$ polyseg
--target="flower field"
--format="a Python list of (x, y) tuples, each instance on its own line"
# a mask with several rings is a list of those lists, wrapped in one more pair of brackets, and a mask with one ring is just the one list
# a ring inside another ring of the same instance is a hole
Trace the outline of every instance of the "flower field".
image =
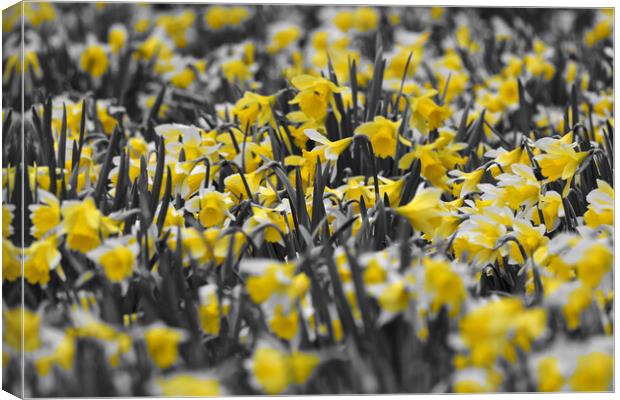
[(3, 390), (26, 397), (302, 394), (613, 391), (613, 249), (614, 151), (612, 9), (505, 9), (105, 3), (23, 3), (3, 11), (2, 186)]

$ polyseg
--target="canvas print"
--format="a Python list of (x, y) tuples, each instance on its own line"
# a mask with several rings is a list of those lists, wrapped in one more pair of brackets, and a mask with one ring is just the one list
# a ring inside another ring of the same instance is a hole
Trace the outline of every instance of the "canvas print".
[(614, 319), (613, 298), (614, 220), (613, 9), (510, 8), (300, 5), (22, 2), (2, 11), (2, 379), (4, 390), (21, 397), (170, 396), (614, 391)]

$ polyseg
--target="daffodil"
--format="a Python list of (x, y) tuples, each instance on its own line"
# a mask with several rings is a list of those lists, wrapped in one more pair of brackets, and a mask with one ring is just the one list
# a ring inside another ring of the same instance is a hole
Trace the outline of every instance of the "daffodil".
[(130, 277), (133, 273), (140, 245), (129, 237), (121, 238), (107, 239), (102, 245), (88, 253), (88, 256), (96, 262), (102, 267), (106, 277), (113, 282), (120, 282)]
[(538, 390), (542, 392), (556, 392), (561, 390), (565, 383), (565, 379), (562, 375), (560, 371), (558, 358), (554, 357), (544, 357), (539, 361), (538, 368)]
[(520, 145), (509, 151), (501, 147), (487, 151), (483, 156), (493, 158), (495, 164), (490, 167), (491, 172), (495, 177), (501, 173), (499, 166), (505, 172), (512, 172), (512, 165), (517, 164), (527, 165), (529, 161), (529, 157), (527, 153)]
[(178, 373), (171, 376), (167, 375), (158, 377), (155, 381), (159, 392), (162, 396), (201, 397), (213, 397), (222, 395), (222, 388), (219, 380), (213, 377), (203, 376), (197, 376), (197, 374), (187, 373)]
[(598, 43), (610, 37), (613, 31), (613, 27), (612, 20), (605, 18), (601, 18), (591, 31), (586, 32), (585, 37), (585, 42), (588, 47), (592, 47)]
[(521, 164), (512, 164), (512, 173), (505, 173), (495, 177), (498, 181), (497, 187), (502, 189), (502, 201), (516, 211), (522, 207), (529, 208), (538, 201), (541, 186), (533, 171), (529, 166)]
[(108, 42), (113, 54), (118, 54), (124, 47), (126, 43), (128, 34), (126, 29), (124, 25), (120, 24), (116, 24), (111, 26), (108, 32)]
[(199, 315), (201, 327), (205, 333), (213, 335), (218, 335), (220, 330), (220, 318), (228, 314), (229, 310), (229, 305), (226, 299), (223, 304), (220, 304), (217, 293), (217, 289), (215, 285), (209, 284), (200, 288), (200, 293), (201, 303), (199, 311)]
[(499, 99), (505, 108), (507, 108), (518, 105), (519, 100), (519, 96), (518, 83), (516, 79), (509, 79), (502, 82), (499, 87), (498, 91), (498, 95)]
[(166, 75), (166, 79), (169, 79), (170, 83), (174, 86), (183, 89), (187, 89), (196, 79), (196, 75), (195, 70), (188, 66), (183, 66), (185, 67), (180, 67), (170, 73)]
[(6, 204), (2, 203), (2, 236), (3, 240), (9, 238), (13, 233), (13, 213), (15, 206), (10, 204)]
[(256, 229), (264, 225), (266, 225), (263, 232), (263, 236), (266, 241), (272, 243), (283, 243), (283, 235), (287, 235), (288, 231), (287, 223), (284, 217), (280, 211), (261, 207), (252, 207), (253, 214), (246, 224), (246, 228), (250, 230)]
[(144, 338), (148, 354), (156, 365), (160, 368), (164, 369), (173, 366), (177, 361), (179, 357), (179, 352), (178, 347), (184, 336), (181, 331), (159, 326), (153, 326), (144, 332)]
[(431, 131), (443, 126), (445, 119), (449, 117), (450, 111), (446, 105), (439, 105), (431, 98), (437, 94), (437, 90), (429, 90), (424, 94), (411, 100), (411, 126), (415, 127), (418, 131), (424, 135), (426, 135)]
[(213, 5), (208, 8), (204, 16), (204, 20), (208, 28), (214, 30), (219, 30), (228, 27), (234, 27), (239, 25), (250, 17), (250, 10), (244, 6), (235, 6), (225, 7), (218, 5)]
[(465, 172), (458, 170), (454, 170), (449, 172), (450, 175), (454, 177), (447, 182), (450, 183), (459, 183), (460, 190), (457, 189), (459, 197), (463, 197), (472, 192), (477, 191), (477, 187), (481, 180), (484, 174), (485, 170), (481, 168), (479, 168), (470, 172)]
[(399, 136), (398, 129), (400, 125), (400, 121), (394, 122), (387, 119), (381, 116), (376, 116), (372, 122), (368, 122), (361, 125), (356, 129), (355, 133), (366, 136), (370, 139), (374, 153), (381, 158), (394, 157), (396, 152), (396, 147), (398, 136)]
[(405, 170), (409, 169), (414, 160), (419, 159), (421, 166), (421, 172), (422, 176), (430, 181), (433, 186), (447, 190), (448, 188), (448, 180), (447, 171), (453, 169), (458, 165), (462, 165), (467, 159), (457, 153), (468, 145), (464, 143), (454, 142), (455, 132), (447, 129), (440, 129), (438, 138), (431, 143), (420, 145), (416, 145), (412, 151), (402, 156), (399, 161), (398, 168)]
[(270, 38), (270, 42), (267, 44), (266, 49), (269, 54), (274, 54), (286, 48), (300, 37), (301, 33), (300, 27), (286, 23), (285, 23), (280, 26), (276, 26), (271, 28)]
[(273, 395), (281, 393), (287, 388), (291, 381), (291, 368), (289, 355), (279, 350), (268, 347), (260, 347), (255, 350), (251, 366), (252, 374), (258, 386), (268, 394)]
[[(584, 285), (590, 288), (596, 288), (611, 270), (613, 265), (613, 254), (611, 250), (607, 245), (597, 242), (592, 243), (586, 240), (584, 240), (575, 247), (571, 252), (578, 258), (575, 264), (577, 277)], [(570, 255), (568, 259), (574, 259)]]
[(516, 345), (527, 352), (529, 346), (529, 342), (540, 337), (544, 331), (546, 323), (545, 311), (539, 308), (525, 309), (522, 304), (520, 299), (511, 298), (490, 301), (469, 312), (460, 322), (459, 327), (461, 337), (469, 352), (469, 358), (474, 367), (491, 367), (500, 356), (511, 362), (516, 361)]
[(397, 313), (405, 311), (409, 306), (410, 301), (412, 298), (412, 294), (405, 281), (403, 280), (399, 280), (385, 285), (382, 290), (378, 298), (379, 304), (382, 309), (390, 313)]
[(259, 126), (263, 126), (268, 123), (272, 126), (275, 126), (275, 121), (272, 112), (272, 108), (275, 102), (275, 95), (269, 96), (264, 96), (248, 91), (246, 91), (243, 96), (236, 103), (231, 111), (232, 115), (238, 117), (242, 128), (250, 127), (257, 123)]
[(240, 264), (240, 271), (250, 274), (247, 280), (246, 287), (251, 300), (257, 304), (261, 304), (267, 301), (273, 296), (283, 296), (292, 301), (302, 296), (307, 290), (309, 286), (309, 278), (303, 274), (299, 274), (295, 275), (295, 265), (290, 263), (283, 263), (273, 262), (269, 260), (251, 260)]
[(554, 191), (549, 191), (544, 195), (540, 196), (539, 200), (538, 207), (531, 207), (531, 218), (534, 223), (538, 225), (542, 223), (541, 219), (541, 215), (544, 220), (544, 224), (547, 228), (547, 232), (551, 232), (555, 228), (560, 217), (564, 217), (564, 207), (560, 194)]
[(101, 77), (107, 71), (109, 67), (108, 55), (105, 49), (102, 45), (94, 43), (86, 47), (80, 55), (80, 68), (91, 75), (92, 77), (97, 78)]
[(233, 234), (226, 234), (215, 228), (210, 228), (203, 232), (203, 241), (206, 241), (206, 249), (201, 261), (214, 261), (218, 265), (223, 263), (228, 258), (232, 245), (232, 254), (235, 258), (239, 256), (246, 243), (246, 239), (244, 234), (240, 232), (237, 232)]
[(172, 40), (177, 48), (185, 48), (187, 44), (187, 31), (193, 26), (196, 16), (192, 10), (186, 8), (186, 10), (176, 15), (161, 15), (156, 21), (157, 26), (161, 27)]
[(386, 269), (382, 262), (375, 257), (372, 257), (368, 262), (364, 271), (363, 276), (364, 283), (368, 285), (379, 284), (384, 283), (388, 277)]
[(10, 240), (3, 238), (2, 241), (2, 280), (5, 281), (13, 282), (19, 278), (22, 274), (21, 253), (21, 248), (14, 245)]
[(96, 206), (92, 197), (88, 197), (82, 201), (65, 201), (61, 208), (64, 229), (67, 235), (67, 245), (69, 249), (79, 251), (83, 253), (90, 251), (99, 245), (101, 241), (100, 235), (102, 226), (104, 222), (103, 216)]
[(431, 311), (436, 314), (442, 306), (446, 306), (451, 317), (458, 315), (461, 309), (461, 304), (467, 299), (464, 282), (460, 274), (452, 268), (447, 261), (439, 260), (434, 260), (427, 257), (423, 259), (423, 264), (425, 269), (424, 282), (424, 290), (429, 293), (432, 298), (431, 305)]
[(315, 77), (308, 75), (300, 75), (293, 78), (291, 82), (295, 88), (300, 92), (288, 104), (298, 104), (302, 112), (308, 117), (318, 121), (323, 121), (327, 113), (329, 104), (337, 119), (340, 119), (340, 114), (336, 106), (334, 94), (341, 93), (343, 89), (327, 79), (320, 77)]
[[(379, 186), (378, 184), (380, 197), (382, 199), (384, 199), (386, 195), (391, 205), (398, 205), (400, 202), (402, 189), (405, 183), (405, 179), (392, 180), (382, 177), (377, 177), (380, 181)], [(374, 191), (374, 185), (372, 185), (367, 188)], [(373, 196), (369, 197), (374, 200)], [(368, 203), (372, 205), (372, 201)]]
[[(23, 64), (26, 71), (31, 71), (37, 77), (42, 77), (42, 71), (37, 53), (31, 50), (26, 50), (23, 54)], [(6, 61), (3, 77), (3, 82), (5, 83), (9, 82), (10, 77), (14, 74), (21, 74), (22, 70), (22, 63), (18, 54), (11, 54)]]
[(215, 150), (215, 148), (210, 146), (205, 146), (203, 143), (201, 132), (197, 127), (191, 126), (180, 127), (183, 133), (180, 137), (178, 141), (173, 140), (174, 136), (168, 136), (172, 139), (166, 144), (166, 152), (169, 152), (169, 155), (175, 159), (179, 159), (180, 152), (183, 151), (185, 155), (185, 159), (189, 161), (194, 160), (209, 154)]
[[(288, 125), (287, 129), (292, 137), (295, 144), (298, 148), (305, 150), (308, 138), (304, 133), (306, 129), (311, 129), (316, 130), (323, 134), (325, 133), (325, 129), (324, 125), (311, 118), (308, 118), (302, 111), (293, 111), (287, 115), (287, 119), (291, 122), (300, 125)], [(285, 128), (281, 125), (280, 129), (280, 133), (283, 139), (287, 144), (290, 147), (287, 133)]]
[[(168, 207), (164, 216), (164, 220), (162, 228), (162, 231), (168, 230), (172, 228), (173, 231), (177, 229), (173, 229), (184, 225), (184, 214), (183, 210), (178, 210), (173, 207)], [(157, 216), (161, 210), (161, 203), (157, 210)]]
[[(588, 152), (578, 152), (574, 150), (576, 144), (568, 143), (561, 139), (558, 140), (550, 138), (542, 138), (536, 142), (536, 147), (544, 151), (546, 153), (535, 156), (541, 168), (541, 173), (551, 181), (555, 181), (559, 179), (567, 180), (563, 195), (566, 196), (570, 188), (570, 184), (580, 163), (587, 157)], [(572, 138), (570, 134), (564, 137), (568, 136)]]
[[(172, 250), (176, 250), (179, 239), (178, 236), (180, 233), (180, 238), (184, 265), (188, 265), (190, 259), (205, 261), (213, 256), (210, 247), (210, 242), (207, 238), (211, 231), (210, 229), (202, 232), (195, 228), (191, 227), (190, 228), (182, 227), (177, 231), (176, 229), (172, 230), (168, 238), (168, 244)], [(214, 230), (219, 234), (219, 230), (215, 229)]]
[[(374, 185), (364, 185), (364, 177), (352, 177), (347, 180), (347, 184), (338, 188), (344, 194), (343, 198), (347, 200), (352, 201), (359, 202), (362, 198), (366, 204), (370, 206), (374, 204), (375, 198), (373, 191)], [(354, 211), (359, 211), (359, 204), (354, 203)]]
[(417, 192), (412, 200), (406, 205), (395, 208), (396, 213), (406, 218), (414, 229), (432, 235), (434, 231), (441, 223), (445, 211), (440, 200), (441, 194), (441, 190), (434, 188), (422, 188)]
[(251, 374), (254, 384), (268, 395), (274, 395), (282, 393), (291, 385), (298, 384), (305, 384), (311, 377), (320, 362), (320, 358), (315, 354), (297, 351), (290, 353), (286, 352), (275, 346), (270, 346), (268, 342), (259, 343), (253, 354), (251, 361), (247, 364)]
[(201, 189), (198, 195), (193, 197), (186, 202), (185, 207), (188, 211), (198, 214), (198, 219), (205, 228), (208, 228), (221, 225), (225, 220), (226, 218), (231, 216), (227, 209), (233, 204), (228, 195), (214, 190)]
[(118, 330), (107, 323), (102, 321), (90, 312), (78, 309), (74, 309), (72, 313), (72, 318), (75, 325), (67, 329), (66, 334), (75, 338), (90, 338), (105, 342), (106, 353), (110, 354), (108, 360), (112, 367), (118, 366), (120, 355), (128, 353), (132, 345), (132, 340), (129, 334)]
[(470, 367), (458, 370), (455, 375), (453, 385), (453, 389), (455, 393), (473, 393), (496, 392), (502, 382), (503, 378), (502, 374), (496, 371), (483, 368)]
[(353, 141), (353, 137), (344, 138), (333, 142), (313, 129), (307, 129), (303, 132), (306, 136), (317, 143), (321, 144), (321, 146), (317, 146), (313, 151), (317, 152), (322, 161), (325, 159), (331, 161), (336, 161), (341, 153), (345, 151)]
[(379, 14), (377, 10), (373, 8), (369, 7), (357, 7), (353, 15), (353, 25), (358, 31), (362, 32), (366, 32), (374, 30), (377, 28), (379, 19)]
[(260, 171), (256, 171), (251, 173), (243, 174), (243, 178), (239, 173), (230, 175), (224, 179), (224, 185), (227, 191), (228, 191), (236, 198), (240, 200), (251, 197), (258, 191), (262, 179)]
[(529, 220), (522, 220), (516, 219), (513, 223), (514, 233), (515, 237), (521, 245), (526, 254), (522, 255), (519, 247), (514, 242), (510, 242), (511, 248), (510, 255), (518, 264), (522, 264), (525, 261), (523, 257), (531, 257), (538, 248), (547, 244), (549, 239), (545, 236), (546, 228), (544, 225), (540, 226), (533, 226)]
[(61, 216), (59, 200), (52, 194), (41, 189), (39, 189), (38, 194), (41, 204), (35, 204), (28, 206), (31, 212), (30, 217), (32, 222), (31, 233), (35, 238), (39, 239), (41, 238), (50, 231), (60, 225)]
[(334, 15), (332, 21), (335, 26), (342, 32), (346, 32), (353, 27), (354, 21), (354, 14), (350, 9), (341, 10)]
[(222, 72), (228, 81), (237, 83), (241, 84), (253, 78), (254, 72), (252, 66), (246, 64), (243, 60), (237, 59), (231, 59), (222, 63), (221, 66)]
[(38, 312), (34, 312), (26, 308), (17, 307), (11, 308), (7, 308), (3, 307), (3, 343), (5, 343), (13, 350), (17, 352), (31, 352), (38, 349), (41, 345), (41, 316)]
[(555, 69), (552, 63), (546, 60), (542, 54), (527, 54), (524, 58), (525, 66), (527, 71), (533, 76), (537, 78), (542, 78), (547, 81), (551, 80), (555, 74)]
[(58, 249), (58, 239), (54, 236), (50, 236), (34, 242), (31, 246), (24, 250), (25, 257), (24, 262), (24, 278), (31, 284), (39, 284), (43, 286), (47, 285), (50, 279), (50, 271), (55, 269), (60, 264), (61, 255)]
[(613, 356), (602, 352), (593, 352), (579, 357), (578, 356), (576, 369), (569, 380), (569, 384), (572, 390), (577, 391), (585, 391), (589, 392), (598, 391), (609, 391), (612, 384), (613, 378)]
[(582, 317), (583, 313), (589, 308), (593, 301), (593, 294), (590, 288), (577, 282), (571, 282), (564, 285), (554, 293), (551, 295), (557, 298), (562, 297), (562, 301), (563, 303), (561, 309), (566, 322), (566, 327), (570, 330), (578, 329), (581, 325)]
[(166, 60), (171, 58), (173, 53), (172, 50), (172, 43), (160, 33), (156, 32), (147, 38), (139, 44), (134, 54), (135, 59), (152, 60), (155, 56), (157, 54), (161, 60)]
[(296, 310), (292, 309), (287, 313), (284, 312), (284, 308), (281, 304), (277, 304), (274, 309), (274, 314), (269, 321), (269, 324), (272, 331), (278, 337), (290, 341), (297, 335), (299, 327), (299, 318)]
[(67, 371), (71, 370), (74, 364), (75, 352), (75, 339), (71, 334), (65, 333), (59, 340), (53, 352), (49, 355), (40, 357), (36, 360), (35, 365), (37, 372), (40, 376), (44, 376), (48, 375), (52, 366), (57, 365), (64, 370)]
[(613, 225), (614, 190), (607, 182), (601, 180), (597, 180), (597, 184), (598, 188), (588, 193), (586, 198), (588, 202), (588, 208), (584, 215), (584, 221), (586, 225), (592, 228), (596, 228), (604, 224), (609, 225)]
[(24, 7), (24, 15), (29, 22), (31, 24), (36, 27), (47, 22), (50, 22), (55, 20), (57, 16), (56, 9), (54, 5), (50, 3), (34, 3)]
[(507, 231), (507, 226), (512, 226), (514, 215), (508, 208), (486, 207), (479, 213), (475, 213), (460, 225), (454, 244), (454, 248), (456, 255), (460, 258), (466, 257), (466, 260), (480, 266), (500, 260), (505, 254), (506, 250), (497, 247), (498, 243), (504, 238)]

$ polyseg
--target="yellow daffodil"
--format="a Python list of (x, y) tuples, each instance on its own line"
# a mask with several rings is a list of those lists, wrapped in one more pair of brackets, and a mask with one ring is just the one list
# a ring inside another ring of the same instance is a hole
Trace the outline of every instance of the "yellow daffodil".
[(585, 391), (589, 392), (598, 391), (608, 391), (612, 385), (613, 375), (613, 356), (600, 352), (591, 352), (593, 353), (578, 357), (577, 366), (573, 374), (569, 380), (569, 384), (572, 390), (577, 391)]
[(100, 246), (94, 250), (89, 252), (88, 256), (96, 262), (102, 267), (106, 277), (113, 282), (117, 282), (122, 281), (128, 278), (132, 275), (136, 261), (139, 248), (137, 241), (130, 242), (130, 238), (121, 238), (109, 239)]
[(432, 295), (431, 311), (435, 313), (444, 305), (448, 308), (449, 315), (453, 317), (459, 314), (462, 304), (466, 298), (465, 286), (461, 277), (450, 265), (447, 261), (437, 260), (433, 260), (429, 258), (424, 258), (423, 263), (425, 269), (424, 284), (425, 291)]
[(2, 204), (2, 235), (3, 239), (9, 238), (13, 233), (13, 211), (16, 206), (9, 204)]
[(208, 8), (204, 16), (204, 20), (208, 28), (214, 30), (219, 30), (228, 27), (233, 27), (239, 25), (249, 18), (250, 12), (246, 6), (237, 6), (225, 7), (218, 5), (214, 5)]
[(155, 326), (148, 329), (144, 334), (144, 338), (149, 356), (158, 367), (163, 369), (171, 367), (177, 362), (179, 355), (178, 347), (183, 337), (182, 332), (164, 327)]
[(256, 386), (269, 395), (274, 395), (282, 393), (292, 384), (305, 384), (310, 378), (320, 362), (320, 358), (316, 355), (309, 353), (295, 351), (290, 354), (277, 348), (269, 346), (265, 343), (261, 343), (255, 350), (252, 359), (248, 365)]
[(128, 34), (126, 29), (124, 25), (118, 24), (110, 27), (108, 34), (108, 42), (113, 54), (118, 54), (124, 47), (126, 43)]
[(455, 177), (447, 182), (451, 183), (462, 182), (459, 186), (458, 194), (461, 198), (472, 192), (477, 191), (477, 186), (480, 182), (484, 174), (485, 170), (480, 168), (475, 170), (468, 173), (458, 170), (454, 170), (449, 172), (450, 175)]
[(201, 189), (199, 194), (187, 201), (185, 206), (187, 210), (193, 213), (198, 213), (198, 219), (205, 228), (208, 228), (221, 225), (230, 214), (227, 211), (232, 204), (232, 202), (226, 194), (213, 190)]
[(368, 122), (361, 125), (356, 129), (355, 133), (366, 136), (370, 139), (373, 150), (377, 156), (381, 158), (394, 157), (396, 152), (397, 139), (399, 135), (398, 130), (401, 121), (393, 122), (381, 116), (376, 116), (372, 122)]
[[(243, 174), (243, 179), (240, 173), (230, 175), (224, 179), (224, 185), (227, 191), (228, 191), (236, 198), (240, 200), (254, 195), (258, 190), (262, 178), (260, 172), (256, 171), (251, 173)], [(244, 183), (244, 178), (247, 184), (247, 188)]]
[(80, 68), (91, 75), (92, 77), (97, 78), (101, 77), (108, 69), (109, 65), (108, 56), (104, 47), (98, 44), (93, 44), (86, 47), (80, 57)]
[(97, 247), (101, 243), (100, 232), (103, 221), (103, 216), (96, 206), (92, 197), (88, 197), (82, 201), (68, 201), (63, 203), (61, 211), (64, 229), (67, 234), (67, 245), (69, 249), (79, 251), (84, 253)]
[(286, 315), (281, 304), (277, 304), (274, 309), (274, 316), (270, 319), (269, 324), (272, 331), (277, 337), (290, 341), (297, 335), (299, 326), (299, 318), (296, 310), (290, 310)]
[(353, 137), (344, 138), (333, 142), (328, 139), (317, 131), (312, 129), (307, 129), (303, 132), (306, 136), (315, 142), (321, 144), (321, 146), (317, 146), (313, 151), (319, 152), (317, 153), (323, 162), (323, 159), (332, 161), (336, 161), (341, 153), (345, 151), (353, 141)]
[(333, 111), (337, 119), (340, 119), (340, 114), (336, 106), (334, 94), (341, 93), (343, 89), (337, 86), (332, 82), (324, 78), (307, 75), (300, 75), (293, 78), (291, 82), (295, 88), (300, 92), (288, 104), (298, 104), (302, 112), (308, 117), (320, 122), (326, 117), (328, 105), (331, 105)]
[(274, 29), (271, 35), (270, 41), (266, 48), (269, 54), (274, 54), (288, 47), (292, 43), (300, 37), (301, 33), (300, 28), (294, 25), (285, 25), (285, 26)]
[(21, 248), (14, 245), (10, 240), (3, 238), (2, 243), (2, 280), (5, 281), (13, 282), (19, 278), (22, 274), (21, 253)]
[(607, 182), (601, 180), (597, 180), (597, 184), (598, 188), (590, 192), (587, 196), (588, 208), (584, 215), (584, 221), (586, 225), (592, 228), (596, 228), (604, 224), (613, 225), (614, 190)]
[(229, 310), (229, 305), (227, 301), (222, 304), (219, 303), (217, 292), (217, 288), (213, 285), (208, 285), (201, 287), (200, 291), (201, 303), (199, 311), (199, 315), (201, 327), (205, 333), (218, 336), (220, 328), (220, 318), (228, 314)]
[[(515, 345), (523, 349), (523, 344), (529, 344), (530, 341), (540, 337), (544, 330), (546, 319), (543, 309), (525, 309), (519, 299), (511, 298), (505, 298), (500, 300), (490, 301), (470, 312), (460, 321), (460, 333), (463, 340), (470, 352), (470, 358), (473, 365), (477, 367), (491, 367), (499, 356), (512, 362), (516, 361), (516, 354)], [(517, 336), (513, 339), (510, 334), (516, 332)]]
[(369, 7), (358, 7), (353, 14), (353, 25), (358, 31), (362, 32), (366, 32), (371, 31), (377, 29), (379, 18), (379, 14), (376, 9)]
[(164, 376), (156, 378), (156, 383), (162, 396), (199, 397), (215, 397), (222, 395), (222, 390), (220, 382), (216, 378), (197, 376), (195, 374), (179, 373), (172, 376)]
[(566, 143), (561, 140), (557, 140), (550, 138), (542, 138), (536, 142), (536, 146), (546, 153), (535, 156), (541, 168), (541, 173), (551, 181), (555, 181), (561, 179), (567, 181), (563, 195), (566, 196), (573, 177), (579, 165), (587, 156), (588, 152), (578, 152), (574, 150), (575, 145)]
[(9, 309), (3, 308), (3, 343), (6, 343), (9, 347), (18, 352), (31, 352), (38, 349), (41, 345), (41, 315), (26, 308), (17, 307)]
[(450, 111), (446, 105), (439, 105), (431, 98), (437, 94), (437, 90), (429, 90), (423, 95), (412, 99), (411, 104), (411, 126), (415, 127), (418, 131), (424, 135), (426, 135), (431, 131), (443, 126), (445, 119), (449, 117)]
[(238, 117), (242, 128), (250, 127), (257, 123), (259, 126), (263, 126), (268, 123), (272, 126), (275, 126), (275, 121), (271, 109), (274, 105), (275, 100), (275, 96), (263, 96), (252, 92), (246, 91), (241, 99), (239, 99), (231, 111), (232, 115)]
[(406, 218), (414, 229), (432, 235), (434, 231), (440, 224), (445, 211), (440, 200), (441, 194), (441, 190), (434, 188), (425, 188), (418, 191), (412, 200), (406, 205), (395, 208), (396, 213)]
[(29, 208), (31, 212), (30, 217), (32, 222), (31, 233), (35, 238), (39, 239), (43, 237), (46, 233), (60, 225), (60, 204), (57, 198), (50, 193), (43, 190), (39, 190), (39, 198), (42, 204), (38, 204), (30, 205)]
[(24, 263), (24, 278), (31, 284), (39, 284), (43, 286), (47, 285), (50, 279), (50, 271), (56, 268), (60, 262), (61, 256), (58, 250), (58, 239), (54, 236), (49, 236), (34, 243), (24, 251), (25, 256)]

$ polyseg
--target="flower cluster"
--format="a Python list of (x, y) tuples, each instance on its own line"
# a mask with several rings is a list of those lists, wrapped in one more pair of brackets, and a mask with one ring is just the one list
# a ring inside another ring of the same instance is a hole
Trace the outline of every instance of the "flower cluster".
[(516, 12), (430, 8), (155, 5), (108, 3), (72, 4), (26, 3), (22, 22), (20, 5), (3, 11), (3, 150), (2, 181), (3, 378), (11, 390), (19, 392), (22, 366), (27, 378), (24, 396), (203, 396), (255, 394), (549, 391), (609, 391), (613, 386), (613, 75), (611, 10), (523, 10)]

